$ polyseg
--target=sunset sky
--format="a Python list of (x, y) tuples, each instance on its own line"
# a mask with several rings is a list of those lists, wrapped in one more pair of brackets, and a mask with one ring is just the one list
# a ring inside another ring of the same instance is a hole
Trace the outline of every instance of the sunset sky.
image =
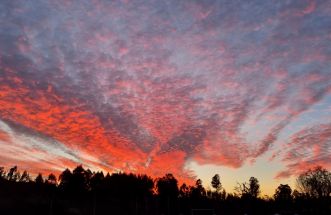
[(180, 181), (191, 182), (201, 177), (207, 187), (213, 174), (219, 173), (225, 189), (231, 193), (236, 182), (248, 181), (250, 176), (257, 176), (264, 194), (272, 195), (279, 183), (288, 183), (293, 186), (297, 175), (308, 168), (320, 165), (331, 170), (331, 1), (325, 0), (228, 0), (212, 1), (156, 0), (146, 1), (124, 0), (120, 1), (100, 0), (2, 0), (0, 4), (0, 166), (10, 167), (15, 165), (32, 173), (58, 173), (66, 167), (73, 168), (79, 164), (96, 171), (147, 173), (155, 178), (171, 171)]

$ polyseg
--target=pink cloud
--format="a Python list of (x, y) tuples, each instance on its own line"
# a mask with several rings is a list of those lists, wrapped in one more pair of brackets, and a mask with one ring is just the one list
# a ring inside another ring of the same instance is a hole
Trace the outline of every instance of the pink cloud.
[(286, 146), (285, 155), (282, 160), (286, 165), (286, 170), (279, 172), (276, 177), (279, 178), (286, 177), (292, 175), (297, 175), (309, 168), (312, 168), (318, 165), (322, 166), (325, 168), (331, 168), (330, 152), (331, 144), (330, 145), (331, 135), (331, 124), (322, 124), (307, 128), (302, 130), (292, 135), (291, 139), (289, 141)]

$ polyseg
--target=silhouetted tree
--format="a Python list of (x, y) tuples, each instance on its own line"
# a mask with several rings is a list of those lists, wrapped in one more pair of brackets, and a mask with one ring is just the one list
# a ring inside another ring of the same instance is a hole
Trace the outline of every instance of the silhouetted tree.
[(164, 177), (157, 179), (157, 183), (156, 183), (158, 194), (161, 196), (168, 196), (172, 198), (177, 198), (177, 197), (179, 193), (178, 186), (178, 182), (176, 178), (171, 174), (166, 174)]
[(57, 185), (57, 179), (55, 175), (51, 173), (48, 175), (48, 177), (46, 181), (47, 184), (56, 185)]
[(249, 182), (250, 183), (243, 182), (245, 183), (238, 183), (236, 187), (235, 188), (235, 192), (236, 190), (237, 194), (243, 198), (257, 198), (260, 193), (260, 186), (258, 180), (254, 177), (250, 177)]
[(153, 179), (146, 175), (140, 175), (136, 176), (136, 187), (138, 196), (148, 196), (152, 195), (154, 186), (154, 182)]
[(35, 179), (35, 183), (38, 185), (40, 185), (44, 183), (44, 180), (41, 173), (39, 173)]
[(93, 174), (90, 181), (90, 185), (92, 190), (98, 190), (102, 188), (104, 179), (104, 175), (103, 172), (97, 172)]
[(214, 188), (217, 193), (220, 193), (218, 192), (222, 189), (222, 185), (220, 181), (220, 176), (217, 174), (215, 174), (212, 178), (211, 184), (213, 188)]
[(31, 179), (27, 171), (24, 171), (21, 176), (19, 180), (21, 182), (30, 182), (31, 180)]
[(59, 188), (64, 191), (71, 191), (72, 175), (71, 171), (68, 168), (66, 169), (60, 174), (59, 179), (60, 181)]
[[(184, 184), (178, 189), (178, 182), (171, 173), (155, 180), (155, 188), (153, 179), (145, 175), (141, 175), (122, 173), (114, 173), (105, 175), (101, 172), (93, 172), (86, 170), (80, 165), (75, 168), (72, 173), (68, 168), (59, 175), (59, 187), (55, 174), (49, 174), (46, 181), (40, 173), (35, 179), (35, 183), (29, 183), (29, 174), (26, 170), (20, 175), (16, 166), (6, 172), (4, 168), (0, 168), (0, 198), (1, 214), (61, 214), (65, 215), (74, 214), (112, 214), (143, 215), (148, 214), (163, 215), (178, 214), (189, 215), (193, 209), (212, 209), (217, 214), (231, 215), (236, 214), (273, 214), (277, 212), (284, 214), (301, 214), (312, 215), (317, 214), (322, 215), (331, 214), (330, 201), (330, 193), (323, 190), (327, 188), (329, 177), (329, 172), (321, 168), (310, 170), (300, 176), (298, 180), (305, 181), (304, 185), (309, 185), (306, 192), (292, 191), (288, 185), (280, 184), (275, 191), (274, 199), (266, 198), (259, 198), (260, 188), (258, 180), (252, 176), (248, 182), (238, 184), (238, 195), (226, 194), (224, 189), (212, 198), (207, 198), (212, 196), (208, 187), (208, 196), (200, 178), (193, 187)], [(215, 175), (212, 180), (212, 185), (215, 190), (219, 189), (220, 185), (219, 177)], [(152, 192), (157, 189), (156, 193)]]
[(298, 199), (303, 197), (303, 194), (299, 192), (299, 191), (295, 189), (292, 193), (292, 195), (294, 199)]
[(20, 176), (20, 174), (17, 168), (17, 166), (15, 166), (11, 168), (10, 169), (7, 174), (7, 180), (11, 181), (15, 181), (15, 182), (19, 180)]
[(78, 165), (73, 171), (71, 179), (71, 183), (70, 183), (72, 187), (75, 192), (83, 192), (88, 190), (89, 188), (89, 186), (90, 178), (92, 174), (90, 170), (86, 170), (81, 166), (83, 165)]
[(225, 189), (223, 189), (223, 190), (219, 196), (219, 198), (222, 198), (220, 199), (225, 200), (227, 195), (227, 193)]
[(157, 179), (156, 185), (158, 194), (160, 198), (161, 208), (166, 214), (172, 214), (175, 212), (173, 212), (175, 205), (175, 201), (177, 198), (179, 194), (178, 186), (178, 182), (176, 178), (171, 174), (167, 174), (163, 177)]
[(246, 182), (242, 183), (238, 183), (237, 181), (237, 184), (234, 189), (235, 191), (235, 195), (240, 196), (238, 197), (243, 197), (249, 193), (248, 188), (248, 186)]
[(249, 181), (249, 193), (251, 197), (256, 198), (257, 198), (260, 193), (260, 187), (259, 182), (255, 177), (251, 177)]
[(203, 197), (206, 196), (206, 192), (205, 189), (202, 184), (202, 180), (200, 179), (199, 178), (196, 182), (194, 187), (192, 187), (192, 189), (191, 194), (193, 198), (198, 199)]
[(7, 178), (6, 177), (6, 172), (4, 168), (5, 167), (0, 167), (0, 180), (3, 179)]
[(184, 183), (180, 186), (179, 193), (180, 197), (186, 198), (189, 197), (190, 193), (189, 187)]
[(280, 184), (275, 191), (274, 198), (277, 201), (283, 202), (287, 202), (292, 200), (292, 191), (291, 187), (287, 184), (283, 185), (284, 184)]
[(297, 180), (297, 185), (301, 192), (302, 192), (311, 197), (318, 198), (329, 197), (331, 193), (331, 173), (329, 172), (325, 169), (319, 166), (312, 170), (310, 169), (299, 176)]

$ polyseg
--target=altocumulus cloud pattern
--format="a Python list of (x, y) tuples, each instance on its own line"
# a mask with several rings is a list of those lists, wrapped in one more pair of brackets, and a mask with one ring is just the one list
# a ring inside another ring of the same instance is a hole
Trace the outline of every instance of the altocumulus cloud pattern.
[(275, 177), (287, 177), (311, 166), (320, 165), (331, 168), (331, 1), (258, 1), (129, 1), (88, 0), (84, 1), (58, 0), (3, 0), (0, 6), (0, 159), (3, 165), (17, 164), (33, 172), (61, 171), (66, 166), (72, 167), (80, 163), (90, 168), (111, 171), (133, 171), (157, 176), (170, 172), (183, 179), (190, 180), (195, 176), (194, 170), (186, 169), (186, 162), (193, 161), (202, 164), (212, 164), (237, 168), (247, 162), (266, 155), (272, 160), (277, 159), (284, 167), (281, 172), (275, 172)]

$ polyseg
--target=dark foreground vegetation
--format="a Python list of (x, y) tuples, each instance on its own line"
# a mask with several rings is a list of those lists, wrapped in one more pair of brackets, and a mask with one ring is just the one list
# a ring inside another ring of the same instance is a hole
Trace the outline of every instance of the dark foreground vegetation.
[(304, 173), (297, 178), (297, 190), (292, 191), (291, 186), (281, 184), (275, 191), (273, 198), (265, 197), (261, 199), (259, 181), (252, 176), (247, 182), (237, 184), (235, 193), (227, 193), (222, 187), (220, 178), (217, 173), (211, 180), (211, 189), (204, 189), (201, 180), (197, 180), (195, 186), (180, 185), (171, 173), (155, 180), (145, 175), (138, 175), (122, 173), (108, 174), (101, 172), (93, 172), (80, 166), (71, 171), (67, 169), (57, 178), (53, 173), (44, 178), (40, 173), (33, 181), (26, 171), (21, 173), (16, 166), (6, 170), (0, 167), (0, 215), (22, 214), (43, 215), (99, 215), (106, 214), (112, 215), (116, 214), (123, 215), (171, 215), (186, 214), (201, 215), (218, 214), (222, 215), (253, 214), (312, 214), (316, 215), (331, 214), (331, 173), (325, 169), (317, 167)]

